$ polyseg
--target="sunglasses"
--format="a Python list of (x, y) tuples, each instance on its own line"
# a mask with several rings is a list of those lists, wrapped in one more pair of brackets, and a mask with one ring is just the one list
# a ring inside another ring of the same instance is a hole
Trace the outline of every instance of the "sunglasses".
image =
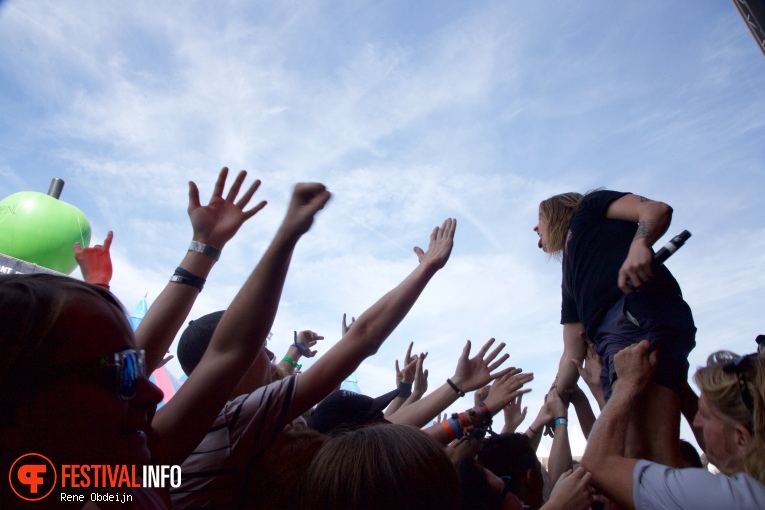
[(745, 377), (746, 368), (745, 366), (750, 358), (756, 357), (758, 354), (750, 354), (736, 359), (723, 366), (723, 372), (728, 373), (736, 373), (738, 384), (742, 400), (751, 415), (754, 415), (754, 402), (751, 394), (748, 388)]
[(114, 384), (121, 399), (128, 400), (134, 398), (137, 392), (138, 379), (146, 375), (145, 350), (126, 349), (110, 355), (104, 355), (97, 358), (79, 361), (57, 366), (51, 369), (49, 377), (55, 379), (96, 372), (100, 372), (106, 375), (109, 384)]

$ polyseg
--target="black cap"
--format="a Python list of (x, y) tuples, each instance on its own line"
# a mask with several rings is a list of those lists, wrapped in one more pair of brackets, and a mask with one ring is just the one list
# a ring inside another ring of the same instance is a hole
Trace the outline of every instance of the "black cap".
[(209, 344), (215, 330), (225, 310), (211, 313), (189, 322), (189, 324), (182, 334), (177, 349), (178, 360), (183, 370), (187, 376), (194, 370), (204, 354)]
[(374, 398), (347, 390), (339, 390), (331, 394), (320, 403), (314, 411), (308, 421), (309, 427), (325, 434), (329, 434), (349, 430), (353, 430), (367, 424), (375, 418), (382, 418), (383, 411), (398, 394), (398, 388), (379, 397)]

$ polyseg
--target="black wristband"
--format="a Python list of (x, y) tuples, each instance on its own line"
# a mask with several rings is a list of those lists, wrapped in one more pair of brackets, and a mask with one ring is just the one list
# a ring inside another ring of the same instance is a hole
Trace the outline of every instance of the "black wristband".
[(407, 398), (412, 395), (412, 384), (410, 383), (406, 383), (402, 381), (399, 385), (398, 388), (398, 397)]
[(451, 387), (460, 397), (464, 397), (465, 396), (465, 392), (464, 392), (457, 387), (449, 378), (447, 378), (447, 382)]
[(201, 292), (206, 282), (206, 280), (191, 273), (180, 267), (177, 267), (173, 276), (171, 277), (170, 282), (179, 283), (191, 286), (197, 288)]

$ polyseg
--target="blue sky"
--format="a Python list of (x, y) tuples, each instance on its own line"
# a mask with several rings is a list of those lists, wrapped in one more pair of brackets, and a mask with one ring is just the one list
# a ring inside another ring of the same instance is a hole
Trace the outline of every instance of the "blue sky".
[[(261, 255), (282, 218), (294, 182), (323, 181), (335, 195), (297, 249), (274, 328), (273, 351), (285, 351), (295, 329), (312, 329), (326, 335), (321, 351), (339, 338), (341, 314), (358, 315), (410, 272), (417, 262), (411, 247), (426, 244), (428, 233), (446, 217), (458, 217), (459, 225), (452, 260), (430, 285), (404, 323), (358, 373), (361, 390), (376, 397), (393, 387), (393, 362), (413, 339), (417, 350), (427, 351), (431, 388), (451, 375), (466, 338), (479, 345), (492, 336), (507, 343), (511, 363), (537, 375), (525, 400), (533, 417), (554, 375), (562, 346), (560, 324), (560, 266), (536, 249), (535, 226), (539, 201), (555, 193), (605, 187), (665, 201), (676, 210), (667, 238), (687, 228), (694, 236), (668, 263), (682, 286), (700, 329), (690, 365), (697, 366), (715, 349), (751, 352), (756, 334), (765, 332), (765, 232), (761, 202), (765, 184), (765, 60), (731, 2), (701, 1), (619, 3), (544, 1), (412, 2), (390, 1), (68, 2), (8, 0), (0, 4), (0, 198), (19, 191), (46, 191), (53, 176), (67, 181), (62, 199), (79, 207), (91, 221), (94, 244), (114, 229), (114, 292), (131, 310), (142, 296), (156, 297), (183, 255), (192, 234), (186, 214), (188, 180), (194, 180), (208, 198), (220, 166), (243, 169), (264, 182), (256, 197), (270, 202), (228, 245), (190, 317), (225, 308)], [(452, 405), (450, 413), (471, 407), (471, 397)], [(584, 441), (573, 437), (575, 451)]]

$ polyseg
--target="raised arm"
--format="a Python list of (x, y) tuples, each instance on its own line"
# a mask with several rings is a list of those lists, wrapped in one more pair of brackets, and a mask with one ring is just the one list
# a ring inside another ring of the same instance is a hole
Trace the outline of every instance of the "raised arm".
[(671, 222), (673, 210), (670, 206), (662, 202), (654, 201), (637, 195), (627, 194), (613, 202), (609, 207), (606, 213), (606, 218), (637, 222), (638, 227), (626, 259), (619, 272), (618, 279), (618, 285), (622, 291), (629, 294), (635, 291), (626, 284), (628, 278), (635, 289), (639, 289), (653, 277), (652, 261), (653, 255), (651, 248), (658, 239), (665, 234)]
[(452, 422), (446, 426), (442, 424), (434, 425), (424, 430), (424, 432), (443, 444), (447, 444), (455, 437), (460, 438), (459, 434), (455, 427), (466, 433), (462, 419), (471, 420), (462, 416), (469, 415), (471, 411), (480, 416), (479, 408), (488, 413), (484, 418), (489, 419), (515, 398), (524, 393), (531, 391), (530, 389), (521, 389), (523, 385), (533, 379), (533, 373), (523, 373), (516, 367), (502, 371), (503, 375), (495, 380), (490, 389), (489, 393), (484, 402), (465, 413), (460, 413), (457, 420), (448, 420)]
[(551, 391), (548, 395), (546, 404), (554, 421), (554, 437), (550, 452), (548, 467), (550, 482), (554, 487), (561, 475), (572, 468), (572, 458), (568, 433), (568, 403), (565, 399), (561, 397), (557, 391)]
[[(224, 247), (244, 223), (266, 205), (265, 200), (245, 212), (247, 206), (260, 184), (259, 180), (254, 181), (242, 197), (236, 200), (247, 173), (243, 170), (238, 174), (225, 199), (222, 197), (229, 168), (224, 167), (220, 172), (209, 203), (205, 206), (200, 205), (199, 192), (195, 183), (189, 181), (189, 198), (188, 213), (193, 230), (192, 241), (197, 252), (189, 248), (178, 267), (183, 270), (175, 274), (185, 273), (177, 282), (170, 281), (152, 304), (135, 332), (137, 346), (146, 351), (146, 365), (149, 373), (158, 367), (180, 328), (184, 323), (201, 289), (192, 284), (203, 284)], [(184, 277), (187, 272), (192, 278)]]
[(405, 317), (431, 279), (447, 262), (451, 253), (457, 220), (447, 219), (440, 228), (436, 227), (431, 234), (428, 250), (424, 252), (419, 248), (414, 248), (421, 263), (400, 284), (386, 294), (359, 317), (341, 340), (313, 364), (305, 373), (300, 376), (288, 415), (290, 420), (306, 411), (328, 394), (359, 366), (362, 361), (376, 352), (384, 341)]
[[(232, 302), (218, 324), (206, 352), (189, 378), (170, 401), (157, 412), (152, 424), (164, 441), (160, 441), (158, 450), (152, 449), (162, 464), (178, 464), (196, 447), (244, 374), (262, 349), (274, 319), (294, 248), (301, 236), (309, 230), (315, 214), (329, 201), (330, 195), (323, 185), (316, 183), (296, 184), (285, 218), (276, 235), (260, 261)], [(303, 413), (296, 413), (290, 420)]]
[(402, 407), (411, 395), (414, 381), (418, 357), (410, 355), (413, 346), (413, 342), (410, 342), (407, 352), (404, 358), (404, 367), (401, 371), (398, 360), (395, 360), (396, 382), (396, 386), (399, 390), (399, 394), (387, 407), (384, 414), (385, 418), (389, 419), (398, 409)]
[(495, 339), (490, 339), (479, 351), (474, 358), (470, 358), (471, 342), (468, 340), (458, 361), (454, 375), (448, 379), (446, 383), (421, 400), (405, 407), (391, 417), (391, 422), (422, 427), (429, 423), (432, 419), (466, 393), (481, 388), (493, 380), (499, 378), (514, 369), (510, 368), (497, 372), (493, 372), (510, 356), (505, 353), (495, 361), (505, 344), (501, 343), (493, 350), (487, 354), (488, 349), (493, 345)]
[(319, 341), (325, 338), (310, 330), (304, 330), (299, 333), (295, 331), (295, 336), (293, 342), (289, 347), (285, 355), (277, 364), (282, 370), (290, 376), (302, 366), (298, 362), (302, 356), (309, 358), (314, 357), (318, 351), (310, 349)]
[[(553, 420), (554, 420), (547, 405), (548, 394), (544, 396), (544, 401), (537, 415), (532, 423), (524, 433), (530, 438), (533, 449), (535, 452), (538, 448), (546, 428), (552, 430)], [(554, 436), (554, 433), (549, 434)]]
[(589, 400), (579, 386), (575, 386), (571, 392), (569, 402), (573, 405), (581, 428), (586, 440), (589, 436), (596, 419)]
[(611, 398), (600, 414), (590, 435), (582, 461), (582, 466), (593, 475), (592, 484), (609, 498), (625, 508), (634, 509), (633, 492), (634, 487), (633, 472), (638, 459), (624, 458), (624, 444), (629, 416), (636, 399), (650, 381), (656, 368), (657, 360), (656, 351), (649, 353), (650, 343), (645, 340), (639, 343), (631, 345), (618, 353), (614, 359), (615, 366), (618, 376)]
[(429, 353), (425, 352), (418, 356), (416, 361), (415, 374), (412, 393), (403, 406), (407, 406), (420, 400), (427, 391), (428, 387), (428, 377), (429, 373), (427, 369), (423, 369), (424, 361)]
[(579, 375), (577, 367), (571, 360), (580, 360), (584, 358), (587, 349), (586, 334), (582, 323), (563, 323), (563, 331), (564, 349), (559, 363), (558, 372), (557, 387), (558, 393), (563, 395), (565, 391), (574, 387), (578, 381)]

